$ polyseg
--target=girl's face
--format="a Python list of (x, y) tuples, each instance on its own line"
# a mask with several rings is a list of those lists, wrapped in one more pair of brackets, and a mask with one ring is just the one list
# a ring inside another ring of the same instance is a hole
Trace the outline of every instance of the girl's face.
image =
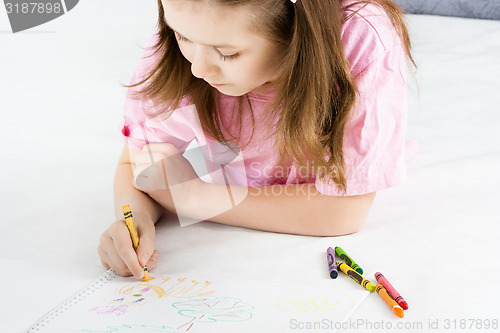
[(262, 37), (250, 31), (251, 17), (248, 9), (242, 7), (228, 8), (210, 5), (205, 2), (162, 0), (165, 13), (165, 21), (174, 32), (180, 49), (183, 55), (191, 64), (191, 70), (193, 75), (208, 82), (222, 93), (231, 96), (241, 96), (259, 87), (275, 78), (278, 50), (272, 43)]

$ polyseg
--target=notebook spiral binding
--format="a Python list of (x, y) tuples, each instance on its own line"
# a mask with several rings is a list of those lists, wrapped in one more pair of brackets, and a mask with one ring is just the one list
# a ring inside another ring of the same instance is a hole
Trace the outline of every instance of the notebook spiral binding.
[(27, 330), (25, 331), (26, 333), (37, 332), (40, 330), (51, 321), (57, 317), (82, 300), (89, 295), (98, 290), (98, 289), (118, 275), (118, 274), (111, 269), (110, 269), (98, 277), (92, 282), (62, 302), (54, 308), (45, 314)]

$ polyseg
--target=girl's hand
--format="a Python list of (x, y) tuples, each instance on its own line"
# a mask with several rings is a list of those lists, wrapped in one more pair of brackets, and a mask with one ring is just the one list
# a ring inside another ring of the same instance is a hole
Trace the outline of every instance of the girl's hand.
[(148, 194), (166, 208), (173, 212), (178, 214), (182, 212), (184, 206), (189, 206), (188, 202), (199, 186), (204, 183), (198, 176), (187, 159), (182, 155), (174, 145), (166, 143), (152, 143), (144, 146), (142, 153), (137, 154), (134, 159), (135, 164), (133, 185), (136, 188)]
[(138, 279), (142, 279), (144, 272), (143, 268), (146, 264), (149, 270), (154, 269), (157, 265), (156, 261), (159, 253), (154, 248), (155, 228), (153, 223), (143, 223), (138, 226), (138, 232), (140, 240), (136, 252), (134, 250), (130, 234), (124, 220), (117, 220), (107, 230), (102, 233), (98, 250), (102, 265), (107, 269), (111, 268), (117, 273), (122, 276), (128, 276), (133, 275)]

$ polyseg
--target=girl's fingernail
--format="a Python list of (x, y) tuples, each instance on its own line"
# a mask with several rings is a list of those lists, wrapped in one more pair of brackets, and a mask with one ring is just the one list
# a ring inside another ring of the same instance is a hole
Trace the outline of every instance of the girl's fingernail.
[(148, 260), (147, 256), (142, 256), (141, 259), (141, 265), (145, 265), (146, 264)]

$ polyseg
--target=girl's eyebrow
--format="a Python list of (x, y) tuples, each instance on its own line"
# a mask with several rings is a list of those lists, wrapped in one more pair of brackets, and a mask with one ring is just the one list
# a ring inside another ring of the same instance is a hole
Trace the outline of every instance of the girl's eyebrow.
[[(239, 48), (233, 45), (227, 44), (211, 45), (203, 44), (201, 45), (208, 46), (216, 48), (230, 48), (234, 49)], [(165, 22), (168, 27), (173, 31), (182, 37), (188, 39), (185, 37), (176, 30), (170, 26), (170, 24), (164, 19)]]

